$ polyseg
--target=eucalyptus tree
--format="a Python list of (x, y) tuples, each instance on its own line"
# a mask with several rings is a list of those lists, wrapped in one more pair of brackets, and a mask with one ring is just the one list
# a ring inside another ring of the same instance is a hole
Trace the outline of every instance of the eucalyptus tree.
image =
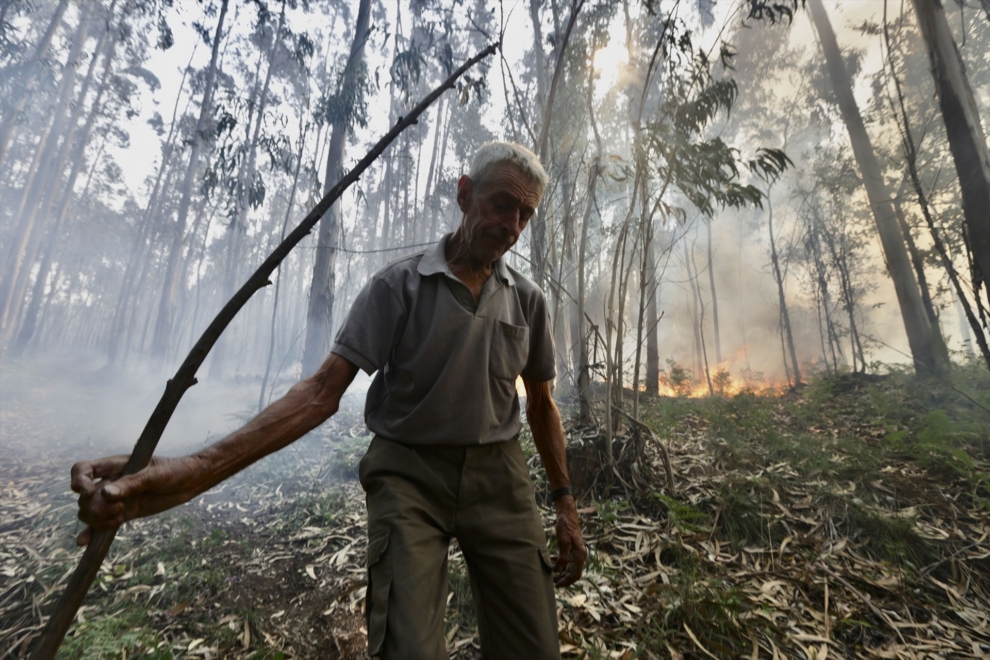
[(181, 200), (178, 207), (175, 221), (170, 227), (171, 243), (168, 249), (167, 263), (160, 301), (155, 322), (151, 353), (153, 358), (159, 361), (164, 360), (171, 345), (178, 292), (181, 278), (180, 263), (187, 221), (192, 201), (194, 185), (200, 170), (200, 160), (204, 146), (209, 140), (212, 103), (218, 68), (218, 60), (225, 19), (228, 12), (229, 0), (221, 0), (215, 29), (212, 39), (211, 58), (204, 77), (204, 85), (196, 127), (191, 137), (190, 154), (181, 188)]
[(825, 56), (826, 66), (862, 177), (864, 187), (868, 196), (883, 250), (888, 271), (893, 282), (916, 370), (919, 375), (939, 375), (947, 372), (948, 364), (944, 351), (940, 349), (923, 305), (917, 280), (911, 266), (881, 169), (852, 91), (851, 81), (842, 59), (835, 36), (821, 0), (809, 0), (808, 5)]
[[(967, 95), (969, 73), (977, 80), (986, 79), (988, 67), (977, 62), (966, 72), (940, 9), (929, 16), (927, 29), (921, 29), (921, 38), (908, 26), (903, 14), (891, 22), (884, 14), (882, 33), (886, 52), (883, 83), (897, 135), (891, 142), (899, 144), (906, 174), (899, 197), (914, 198), (933, 247), (928, 253), (933, 264), (943, 271), (962, 316), (961, 331), (964, 337), (971, 334), (986, 363), (990, 365), (987, 331), (988, 303), (976, 252), (973, 248), (973, 199), (980, 189), (980, 168), (970, 163), (969, 171), (953, 179), (938, 176), (941, 170), (948, 167), (950, 157), (958, 173), (961, 161), (979, 157), (980, 146), (969, 144), (967, 134), (983, 133), (976, 104), (968, 102), (961, 108), (960, 94)], [(914, 262), (924, 264), (926, 254), (915, 245), (907, 217), (900, 222)], [(970, 35), (968, 49), (985, 47), (990, 30), (985, 27)], [(932, 65), (937, 103), (932, 102), (927, 76), (922, 74), (925, 59)], [(916, 127), (937, 124), (939, 115), (947, 126), (945, 135), (938, 130), (917, 132)], [(924, 299), (927, 288), (922, 276), (924, 270), (916, 265)], [(964, 114), (948, 121), (946, 111)], [(927, 12), (932, 7), (915, 5), (919, 12)], [(976, 220), (977, 225), (986, 220), (984, 211)], [(972, 345), (964, 339), (964, 347), (972, 352)], [(931, 316), (934, 305), (925, 300)], [(959, 89), (939, 90), (952, 84)], [(977, 136), (985, 151), (985, 138)], [(896, 209), (901, 215), (901, 205), (895, 200)], [(933, 52), (941, 43), (942, 52)], [(950, 43), (952, 52), (944, 52)]]
[[(331, 126), (330, 143), (327, 154), (324, 183), (324, 193), (336, 183), (342, 171), (345, 144), (348, 132), (366, 106), (364, 99), (366, 81), (363, 51), (369, 36), (369, 25), (371, 10), (371, 0), (361, 0), (352, 30), (353, 37), (346, 62), (333, 95), (325, 99), (324, 110)], [(303, 354), (303, 376), (314, 373), (329, 352), (332, 326), (335, 289), (335, 267), (338, 232), (340, 225), (340, 204), (335, 202), (320, 221), (317, 248), (307, 316), (306, 336)]]
[(964, 65), (946, 19), (944, 7), (936, 0), (912, 0), (920, 29), (926, 45), (942, 117), (960, 186), (966, 230), (964, 234), (971, 262), (971, 276), (974, 293), (979, 299), (981, 287), (985, 303), (990, 306), (990, 199), (990, 152), (971, 85)]
[(72, 121), (78, 119), (71, 107), (75, 94), (75, 84), (78, 71), (83, 61), (83, 49), (87, 44), (90, 31), (97, 22), (91, 17), (95, 5), (87, 4), (80, 11), (77, 28), (74, 32), (46, 127), (38, 142), (17, 206), (17, 227), (7, 255), (0, 285), (0, 342), (5, 342), (16, 330), (18, 311), (21, 307), (29, 282), (34, 253), (40, 243), (44, 218), (41, 211), (49, 197), (45, 192), (55, 177), (58, 163), (63, 164), (68, 145), (61, 140), (67, 126), (73, 126)]
[[(161, 9), (156, 2), (141, 6), (131, 0), (113, 0), (108, 3), (85, 3), (77, 14), (78, 29), (72, 35), (65, 65), (52, 95), (35, 95), (30, 99), (32, 117), (45, 117), (44, 122), (19, 123), (17, 149), (9, 153), (8, 163), (22, 166), (14, 184), (4, 191), (6, 208), (15, 207), (9, 200), (13, 194), (19, 194), (18, 227), (11, 237), (11, 251), (2, 285), (6, 320), (4, 326), (5, 338), (15, 338), (12, 346), (17, 354), (29, 344), (51, 297), (57, 277), (47, 285), (59, 244), (66, 233), (76, 233), (65, 225), (75, 222), (81, 207), (76, 200), (87, 195), (107, 143), (125, 149), (130, 137), (115, 119), (136, 114), (134, 106), (138, 80), (155, 89), (159, 83), (156, 77), (141, 66), (148, 56), (147, 42), (140, 38), (156, 27)], [(106, 282), (117, 281), (112, 277), (92, 285), (95, 295)], [(35, 147), (28, 165), (25, 160), (28, 145)], [(86, 175), (81, 195), (75, 184)], [(93, 141), (98, 140), (101, 147), (93, 157)], [(60, 263), (56, 275), (65, 270)], [(79, 80), (76, 71), (86, 74)], [(116, 167), (110, 159), (106, 167)]]
[[(286, 8), (294, 8), (295, 4), (283, 0), (278, 7), (277, 15), (264, 5), (257, 6), (257, 18), (245, 45), (246, 56), (242, 58), (242, 75), (248, 82), (246, 97), (238, 88), (227, 101), (231, 111), (239, 115), (238, 123), (245, 131), (230, 131), (207, 178), (208, 185), (221, 185), (227, 197), (228, 218), (221, 299), (228, 300), (239, 283), (243, 264), (252, 262), (245, 254), (245, 239), (249, 223), (249, 212), (264, 205), (272, 176), (284, 170), (275, 153), (283, 148), (288, 138), (277, 129), (284, 119), (278, 107), (282, 100), (275, 90), (276, 73), (282, 78), (305, 77), (305, 68), (314, 50), (313, 42), (306, 33), (294, 34), (286, 24)], [(223, 377), (232, 336), (229, 332), (220, 338), (211, 362), (210, 377)], [(268, 177), (263, 176), (258, 167), (259, 149), (269, 153)], [(309, 85), (304, 79), (300, 84), (288, 86), (297, 91)], [(255, 55), (253, 67), (247, 60)]]
[[(21, 115), (46, 65), (45, 61), (55, 35), (61, 26), (63, 17), (69, 6), (69, 0), (58, 0), (50, 16), (47, 20), (45, 30), (31, 49), (25, 42), (8, 38), (4, 39), (3, 63), (0, 73), (1, 84), (0, 107), (2, 114), (0, 121), (0, 167), (4, 163), (8, 147), (18, 122), (23, 119)], [(13, 3), (5, 3), (2, 10), (7, 20), (0, 21), (0, 25), (7, 25), (10, 17), (5, 15), (13, 7)]]

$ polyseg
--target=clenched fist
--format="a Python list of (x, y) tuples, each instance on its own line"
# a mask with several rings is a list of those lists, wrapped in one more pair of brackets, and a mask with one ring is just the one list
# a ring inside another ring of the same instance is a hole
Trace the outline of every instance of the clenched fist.
[(132, 475), (120, 477), (129, 458), (126, 454), (76, 463), (71, 469), (71, 487), (79, 496), (79, 519), (89, 526), (77, 536), (77, 545), (84, 546), (89, 543), (93, 530), (114, 528), (129, 520), (155, 514), (188, 501), (198, 494), (204, 471), (201, 460), (194, 456), (175, 458), (153, 458), (147, 467)]

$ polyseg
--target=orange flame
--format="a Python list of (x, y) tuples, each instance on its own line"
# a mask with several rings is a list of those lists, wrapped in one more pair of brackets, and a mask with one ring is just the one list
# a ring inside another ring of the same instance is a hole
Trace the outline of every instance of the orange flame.
[[(776, 381), (765, 379), (762, 374), (752, 372), (744, 368), (739, 368), (738, 363), (743, 361), (747, 346), (742, 346), (732, 358), (728, 358), (709, 370), (708, 379), (702, 371), (699, 378), (695, 378), (692, 372), (679, 366), (675, 362), (660, 378), (659, 391), (662, 396), (693, 398), (701, 398), (714, 394), (720, 396), (734, 396), (744, 392), (765, 396), (781, 396), (789, 387), (789, 381)], [(734, 376), (733, 371), (743, 374)]]

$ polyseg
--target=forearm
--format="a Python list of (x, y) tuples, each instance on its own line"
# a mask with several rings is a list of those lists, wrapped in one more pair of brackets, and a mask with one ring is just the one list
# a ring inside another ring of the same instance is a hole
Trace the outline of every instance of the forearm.
[(201, 483), (197, 483), (193, 497), (211, 488), (236, 473), (264, 457), (285, 447), (321, 424), (336, 411), (336, 406), (331, 410), (314, 399), (311, 384), (306, 380), (294, 386), (286, 395), (273, 403), (245, 425), (218, 442), (194, 454), (193, 458), (201, 464)]
[[(559, 411), (552, 397), (549, 382), (533, 383), (524, 380), (527, 393), (527, 415), (535, 444), (544, 465), (552, 490), (571, 486), (567, 469), (565, 437)], [(558, 587), (570, 586), (581, 577), (587, 556), (587, 550), (581, 534), (574, 494), (557, 496), (553, 503), (556, 514), (555, 528), (559, 551), (555, 564), (554, 584)]]
[(543, 463), (552, 491), (570, 485), (570, 481), (567, 468), (565, 437), (559, 411), (550, 394), (549, 384), (527, 385), (527, 397), (526, 410), (535, 445)]
[(200, 463), (200, 476), (191, 497), (196, 496), (264, 457), (287, 446), (324, 422), (337, 411), (340, 399), (356, 373), (358, 368), (340, 356), (331, 354), (317, 373), (293, 386), (283, 397), (273, 403), (245, 425), (222, 440), (194, 454), (192, 458)]

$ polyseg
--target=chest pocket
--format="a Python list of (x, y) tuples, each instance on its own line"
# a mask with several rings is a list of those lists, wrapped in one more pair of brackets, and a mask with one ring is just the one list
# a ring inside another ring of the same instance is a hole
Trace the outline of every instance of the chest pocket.
[(516, 326), (497, 320), (494, 326), (489, 363), (490, 373), (497, 378), (515, 380), (524, 368), (528, 359), (529, 345), (529, 328), (522, 326)]

